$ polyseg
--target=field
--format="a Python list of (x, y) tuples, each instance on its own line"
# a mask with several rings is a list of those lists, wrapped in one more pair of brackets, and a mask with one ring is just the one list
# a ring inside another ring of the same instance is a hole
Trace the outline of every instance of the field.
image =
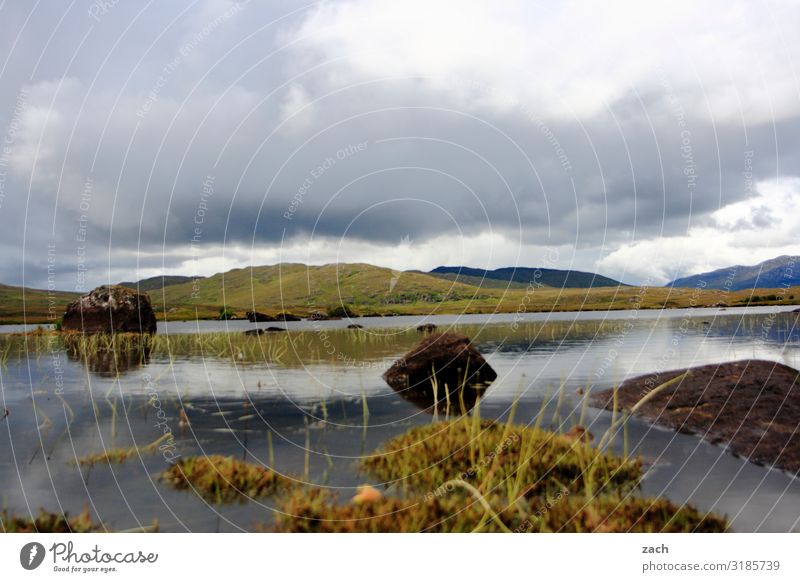
[[(253, 310), (273, 315), (284, 311), (304, 316), (344, 304), (349, 306), (359, 315), (545, 312), (554, 311), (649, 309), (692, 307), (794, 304), (800, 301), (800, 286), (782, 291), (766, 290), (728, 292), (719, 290), (624, 286), (587, 289), (563, 289), (515, 284), (503, 289), (494, 280), (483, 286), (454, 282), (417, 272), (401, 272), (365, 264), (344, 264), (310, 267), (300, 264), (281, 264), (272, 266), (237, 269), (205, 278), (148, 290), (160, 320), (216, 319), (223, 308), (242, 318), (246, 311)], [(25, 289), (24, 303), (22, 287), (0, 286), (0, 323), (49, 323), (51, 311), (60, 314), (76, 294)]]

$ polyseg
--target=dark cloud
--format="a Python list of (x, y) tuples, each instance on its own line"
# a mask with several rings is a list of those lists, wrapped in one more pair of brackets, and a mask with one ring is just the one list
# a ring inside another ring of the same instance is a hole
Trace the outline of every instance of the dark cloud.
[[(707, 224), (714, 210), (756, 195), (743, 176), (749, 158), (755, 181), (797, 175), (800, 115), (783, 107), (776, 116), (752, 113), (746, 87), (737, 87), (741, 115), (725, 110), (725, 94), (684, 72), (666, 68), (667, 84), (651, 71), (641, 73), (635, 86), (593, 75), (586, 76), (598, 89), (598, 104), (565, 116), (559, 103), (543, 100), (557, 80), (558, 67), (532, 68), (527, 80), (508, 73), (507, 86), (486, 62), (512, 54), (475, 55), (474, 71), (455, 65), (433, 81), (424, 65), (417, 74), (397, 76), (399, 64), (386, 59), (386, 76), (374, 74), (374, 63), (391, 57), (368, 52), (358, 58), (317, 36), (303, 37), (317, 16), (296, 2), (241, 3), (212, 1), (159, 7), (119, 3), (105, 10), (90, 2), (78, 2), (72, 10), (57, 3), (3, 5), (0, 44), (8, 58), (0, 86), (0, 123), (10, 128), (21, 91), (25, 99), (3, 184), (0, 245), (8, 251), (0, 281), (41, 286), (47, 278), (40, 259), (50, 243), (58, 247), (65, 287), (71, 286), (79, 247), (85, 247), (92, 282), (125, 277), (130, 270), (187, 272), (192, 254), (190, 243), (196, 237), (208, 252), (223, 246), (262, 249), (309, 239), (391, 246), (404, 237), (420, 243), (449, 235), (471, 237), (491, 231), (527, 246), (570, 245), (582, 250), (577, 268), (590, 270), (604, 253), (642, 240), (686, 234), (692, 227)], [(750, 223), (756, 228), (771, 227), (767, 208)], [(565, 104), (592, 102), (572, 94), (562, 95)], [(719, 109), (697, 102), (701, 88)], [(337, 25), (336, 2), (324, 13)], [(582, 79), (565, 70), (565, 86)], [(774, 71), (760, 71), (770, 83)]]

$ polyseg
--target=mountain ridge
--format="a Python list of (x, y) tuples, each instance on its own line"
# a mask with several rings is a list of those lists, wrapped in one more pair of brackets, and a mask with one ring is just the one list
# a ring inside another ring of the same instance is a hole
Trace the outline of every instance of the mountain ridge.
[(665, 287), (674, 287), (695, 288), (699, 286), (712, 289), (720, 289), (734, 291), (757, 289), (773, 289), (800, 285), (800, 256), (783, 255), (752, 265), (734, 265), (706, 272), (678, 278), (666, 284)]
[(628, 286), (624, 283), (595, 273), (573, 270), (565, 270), (534, 267), (506, 267), (490, 270), (459, 266), (440, 266), (428, 272), (435, 276), (446, 276), (452, 280), (457, 280), (461, 277), (488, 279), (526, 285), (533, 284), (556, 288), (583, 288)]

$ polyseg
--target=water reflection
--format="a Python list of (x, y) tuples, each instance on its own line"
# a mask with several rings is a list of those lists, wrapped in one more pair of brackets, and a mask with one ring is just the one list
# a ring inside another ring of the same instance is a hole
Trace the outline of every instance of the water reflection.
[[(412, 329), (326, 330), (326, 336), (315, 330), (244, 339), (241, 334), (169, 335), (147, 344), (87, 349), (52, 344), (34, 337), (0, 337), (2, 404), (11, 414), (0, 422), (0, 485), (7, 508), (21, 515), (30, 507), (79, 513), (87, 505), (95, 518), (115, 529), (127, 529), (159, 519), (163, 531), (241, 531), (273, 519), (269, 501), (212, 508), (193, 494), (171, 490), (155, 479), (166, 463), (159, 454), (145, 455), (118, 465), (76, 466), (75, 456), (154, 441), (162, 434), (158, 422), (168, 422), (175, 435), (179, 455), (224, 454), (276, 467), (281, 473), (309, 482), (342, 489), (347, 497), (366, 479), (358, 472), (357, 459), (414, 425), (431, 422), (431, 412), (446, 414), (427, 393), (395, 392), (380, 378), (383, 372), (422, 338)], [(717, 313), (630, 314), (592, 314), (575, 321), (525, 321), (515, 327), (472, 320), (458, 327), (485, 356), (499, 376), (485, 394), (465, 395), (465, 408), (486, 418), (503, 418), (517, 397), (516, 422), (530, 423), (544, 407), (546, 421), (580, 417), (582, 402), (574, 390), (587, 384), (606, 386), (641, 373), (753, 357), (772, 360), (800, 369), (800, 339), (796, 314), (739, 314)], [(748, 463), (694, 437), (657, 429), (633, 418), (629, 426), (629, 443), (650, 465), (642, 490), (731, 516), (737, 531), (789, 531), (800, 522), (800, 480)], [(603, 434), (610, 421), (606, 412), (587, 409), (582, 423), (595, 435)], [(555, 394), (563, 379), (566, 391), (560, 411), (555, 410)], [(160, 419), (151, 395), (156, 393), (167, 420)], [(181, 410), (189, 422), (181, 427)]]

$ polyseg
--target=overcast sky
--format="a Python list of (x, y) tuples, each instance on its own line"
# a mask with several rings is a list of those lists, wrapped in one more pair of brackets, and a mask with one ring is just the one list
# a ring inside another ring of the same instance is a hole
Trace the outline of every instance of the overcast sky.
[(632, 283), (661, 283), (690, 273), (800, 252), (800, 44), (797, 1), (589, 2), (359, 0), (306, 3), (289, 0), (164, 2), (123, 0), (0, 0), (0, 282), (45, 287), (49, 268), (58, 288), (70, 290), (160, 274), (207, 275), (248, 264), (366, 262), (402, 270), (461, 264), (474, 267), (541, 266), (594, 271)]

